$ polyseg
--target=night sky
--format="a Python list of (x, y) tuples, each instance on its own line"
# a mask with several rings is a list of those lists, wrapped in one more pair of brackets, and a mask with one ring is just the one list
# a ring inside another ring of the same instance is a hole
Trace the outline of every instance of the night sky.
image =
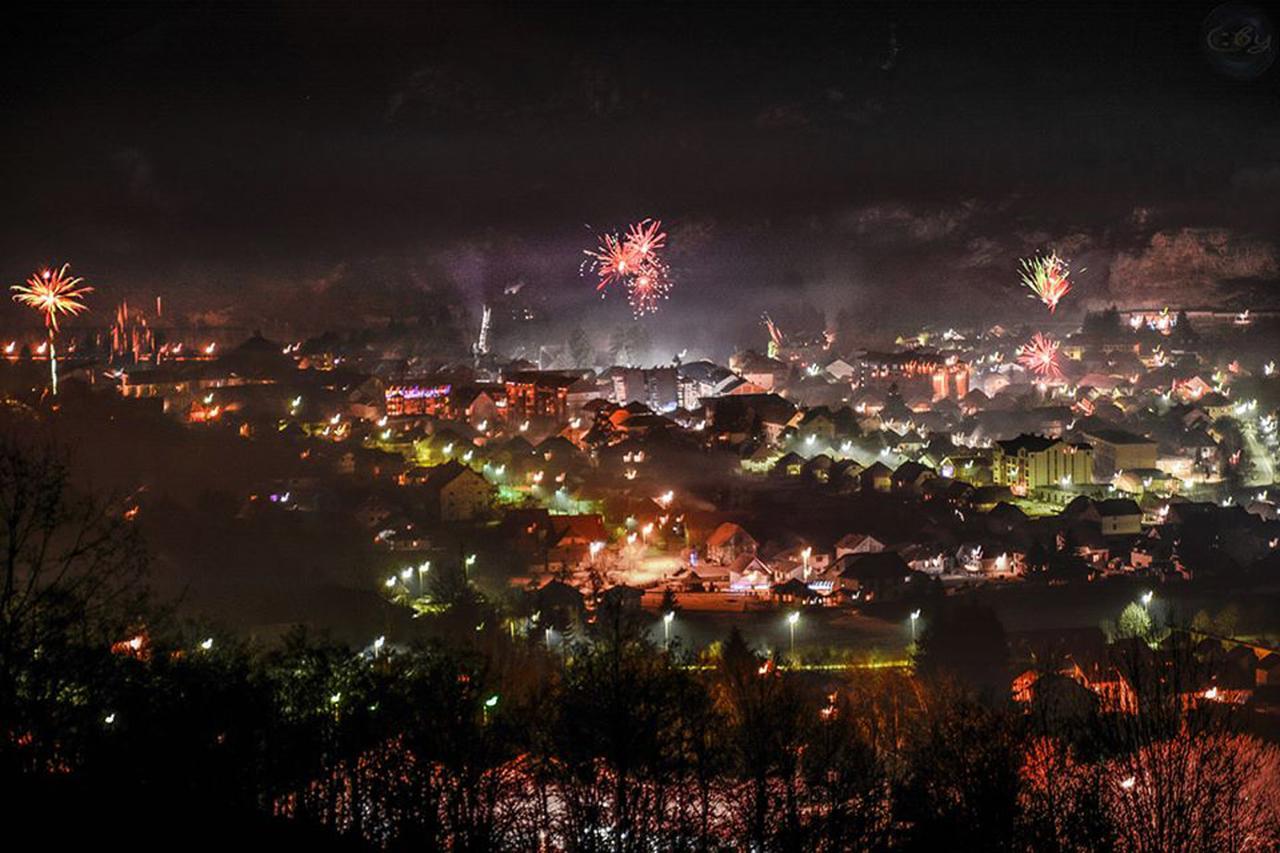
[(2, 268), (15, 281), (41, 262), (69, 259), (112, 301), (163, 294), (175, 312), (274, 328), (290, 317), (300, 333), (350, 322), (373, 291), (386, 303), (413, 288), (458, 294), (473, 313), (486, 297), (519, 280), (561, 321), (617, 324), (629, 316), (623, 299), (600, 303), (577, 269), (595, 230), (654, 215), (667, 223), (677, 288), (655, 327), (712, 350), (711, 335), (745, 339), (763, 310), (784, 313), (806, 303), (829, 316), (842, 309), (874, 326), (888, 316), (946, 322), (1033, 311), (1016, 292), (1016, 257), (1043, 248), (1063, 248), (1080, 267), (1080, 305), (1182, 298), (1188, 302), (1280, 302), (1274, 234), (1280, 222), (1280, 69), (1240, 82), (1215, 69), (1202, 50), (1202, 23), (1215, 4), (824, 5), (722, 3), (709, 6), (631, 4), (567, 5), (225, 5), (40, 8), (14, 17), (4, 33)]

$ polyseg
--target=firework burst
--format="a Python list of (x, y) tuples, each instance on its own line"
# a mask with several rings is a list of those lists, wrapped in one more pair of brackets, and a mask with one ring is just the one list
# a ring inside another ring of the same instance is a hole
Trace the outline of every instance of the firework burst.
[(652, 260), (642, 265), (639, 271), (628, 280), (628, 300), (634, 315), (638, 317), (657, 312), (661, 302), (667, 298), (672, 286), (664, 264), (657, 260)]
[(626, 235), (625, 244), (637, 260), (641, 262), (650, 258), (659, 250), (665, 247), (667, 234), (661, 231), (661, 222), (657, 220), (646, 219), (631, 226)]
[(598, 277), (596, 291), (602, 291), (610, 284), (623, 281), (634, 271), (633, 252), (627, 243), (614, 234), (605, 234), (600, 237), (599, 245), (593, 250), (584, 250), (587, 259), (584, 263), (584, 270), (590, 270)]
[(1062, 372), (1058, 362), (1058, 352), (1061, 344), (1052, 338), (1037, 332), (1029, 342), (1025, 344), (1019, 349), (1018, 360), (1023, 367), (1042, 378), (1058, 378), (1062, 376)]
[(88, 309), (82, 299), (94, 289), (84, 284), (82, 278), (69, 275), (69, 264), (64, 264), (58, 269), (47, 268), (30, 276), (25, 284), (11, 286), (14, 301), (33, 308), (43, 313), (47, 332), (52, 394), (56, 395), (58, 388), (55, 337), (59, 327), (58, 322), (60, 315), (77, 316)]
[(1069, 263), (1055, 253), (1042, 257), (1023, 259), (1021, 263), (1022, 271), (1021, 275), (1022, 283), (1031, 290), (1030, 297), (1041, 300), (1053, 314), (1060, 300), (1071, 290)]
[(68, 276), (69, 264), (65, 264), (59, 269), (44, 269), (30, 276), (25, 284), (13, 285), (10, 289), (15, 292), (13, 298), (16, 302), (35, 308), (44, 314), (46, 327), (57, 332), (59, 315), (76, 316), (87, 309), (82, 300), (85, 295), (93, 292), (93, 288), (83, 284), (83, 278)]
[(638, 317), (656, 312), (661, 301), (667, 298), (672, 286), (669, 268), (658, 253), (665, 247), (667, 236), (662, 230), (660, 220), (646, 219), (630, 226), (623, 237), (611, 232), (601, 235), (597, 247), (583, 251), (586, 257), (581, 270), (584, 275), (590, 272), (596, 278), (596, 291), (603, 293), (611, 285), (621, 285), (625, 288), (634, 314)]

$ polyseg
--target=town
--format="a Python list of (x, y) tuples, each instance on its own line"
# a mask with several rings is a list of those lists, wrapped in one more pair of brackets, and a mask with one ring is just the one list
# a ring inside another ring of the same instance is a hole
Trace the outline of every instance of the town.
[(1254, 4), (606, 2), (105, 3), (21, 7), (5, 26), (5, 190), (0, 313), (0, 768), (10, 848), (235, 849), (572, 853), (825, 853), (940, 850), (1180, 852), (1280, 850), (1280, 238), (1274, 18)]
[[(759, 348), (737, 352), (723, 365), (707, 359), (644, 365), (612, 363), (580, 333), (570, 345), (543, 348), (542, 364), (489, 352), (489, 307), (469, 351), (451, 361), (414, 353), (407, 334), (386, 345), (330, 336), (282, 343), (255, 333), (205, 338), (121, 304), (110, 329), (84, 334), (63, 357), (60, 407), (132, 424), (129, 440), (185, 442), (190, 435), (227, 460), (255, 457), (233, 486), (218, 489), (198, 518), (249, 530), (305, 538), (315, 525), (350, 538), (337, 548), (357, 565), (302, 571), (290, 585), (364, 587), (408, 614), (437, 606), (425, 571), (461, 568), (498, 597), (526, 597), (524, 606), (572, 632), (604, 601), (650, 611), (656, 631), (704, 647), (736, 621), (768, 647), (797, 632), (785, 613), (823, 610), (799, 627), (799, 646), (841, 646), (901, 660), (934, 602), (969, 590), (1006, 596), (1016, 624), (1083, 628), (1075, 610), (1055, 623), (1056, 599), (1092, 601), (1095, 627), (1120, 595), (1152, 591), (1189, 621), (1200, 589), (1227, 590), (1270, 577), (1280, 540), (1273, 487), (1280, 388), (1271, 346), (1278, 318), (1264, 314), (1157, 309), (1095, 312), (1062, 340), (1059, 372), (1046, 376), (1018, 362), (1019, 336), (1006, 329), (917, 331), (884, 351), (862, 349), (828, 329), (788, 332), (765, 317)], [(171, 563), (194, 565), (164, 470), (117, 485), (132, 496), (125, 512), (141, 524), (154, 515), (173, 531)], [(6, 366), (10, 387), (40, 388), (41, 343), (14, 340)], [(364, 601), (327, 626), (372, 634), (386, 615)], [(285, 609), (239, 625), (257, 631), (315, 617)], [(216, 593), (207, 579), (181, 576), (195, 598)], [(238, 583), (276, 582), (263, 567)]]

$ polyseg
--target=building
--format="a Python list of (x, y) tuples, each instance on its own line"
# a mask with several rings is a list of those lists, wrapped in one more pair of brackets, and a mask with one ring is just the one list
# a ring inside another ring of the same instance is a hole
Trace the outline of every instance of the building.
[(1115, 498), (1100, 501), (1095, 504), (1101, 531), (1104, 536), (1119, 535), (1131, 535), (1141, 533), (1142, 511), (1136, 502), (1130, 499)]
[(538, 418), (546, 418), (556, 423), (566, 421), (568, 406), (568, 391), (581, 377), (577, 374), (569, 374), (540, 371), (519, 371), (504, 378), (508, 418), (518, 422)]
[(1085, 438), (1093, 447), (1094, 475), (1106, 482), (1118, 472), (1142, 469), (1155, 469), (1157, 465), (1157, 443), (1146, 437), (1118, 429), (1101, 429), (1085, 433)]
[(874, 553), (885, 551), (885, 544), (869, 534), (859, 533), (848, 533), (835, 543), (835, 558), (839, 559), (850, 554)]
[(849, 554), (837, 560), (832, 569), (839, 579), (840, 589), (858, 593), (864, 601), (893, 599), (901, 596), (915, 573), (898, 553), (890, 551)]
[(758, 542), (738, 524), (730, 522), (724, 522), (713, 531), (706, 544), (707, 557), (710, 561), (722, 564), (732, 563), (739, 557), (747, 554), (754, 555), (758, 549)]
[(470, 468), (454, 461), (430, 468), (421, 482), (428, 494), (428, 499), (441, 521), (472, 521), (486, 516), (492, 507), (493, 489), (484, 477)]
[(653, 369), (621, 368), (612, 373), (614, 400), (620, 405), (635, 402), (642, 403), (655, 412), (671, 411), (687, 402), (696, 402), (695, 382), (681, 377), (675, 367), (662, 367)]
[(422, 383), (409, 383), (387, 386), (384, 397), (386, 414), (391, 417), (427, 415), (437, 417), (445, 417), (450, 404), (452, 386), (448, 384)]
[(1094, 482), (1092, 446), (1084, 443), (1069, 443), (1059, 439), (1023, 434), (1014, 439), (995, 442), (993, 459), (993, 473), (995, 484), (1007, 486), (1016, 494), (1025, 495), (1028, 490), (1051, 485), (1080, 485)]
[(972, 367), (957, 358), (925, 350), (912, 350), (904, 352), (889, 353), (867, 352), (858, 359), (858, 385), (863, 387), (896, 382), (904, 392), (911, 387), (926, 390), (932, 400), (952, 399), (958, 401), (968, 396)]

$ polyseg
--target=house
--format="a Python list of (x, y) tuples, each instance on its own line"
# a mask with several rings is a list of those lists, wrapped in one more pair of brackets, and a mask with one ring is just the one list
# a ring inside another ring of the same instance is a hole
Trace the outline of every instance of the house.
[(730, 592), (747, 593), (768, 593), (773, 583), (773, 576), (766, 564), (752, 553), (743, 553), (729, 565), (729, 588)]
[(427, 502), (441, 521), (472, 521), (488, 515), (492, 507), (493, 488), (480, 474), (455, 460), (425, 470), (415, 469), (405, 475), (414, 474), (414, 478), (408, 481), (422, 486), (427, 491)]
[(1255, 671), (1255, 683), (1256, 687), (1273, 686), (1280, 686), (1280, 653), (1273, 652), (1267, 654), (1257, 661)]
[(832, 458), (825, 454), (817, 454), (802, 466), (801, 473), (805, 480), (812, 483), (825, 484), (829, 482), (831, 471), (834, 465)]
[(795, 578), (791, 578), (783, 583), (775, 585), (772, 589), (773, 598), (777, 601), (783, 603), (804, 603), (820, 598), (819, 594), (815, 592), (802, 581)]
[(599, 603), (601, 607), (612, 608), (623, 610), (639, 610), (644, 596), (644, 590), (626, 585), (616, 585), (605, 590), (601, 593)]
[(899, 553), (889, 551), (872, 553), (851, 554), (839, 559), (833, 567), (833, 571), (838, 575), (841, 589), (859, 592), (863, 601), (890, 600), (900, 597), (906, 589), (914, 573)]
[(843, 359), (837, 358), (824, 367), (824, 373), (834, 379), (841, 382), (849, 382), (857, 372), (855, 367)]
[(1101, 531), (1104, 536), (1141, 534), (1142, 510), (1135, 501), (1130, 499), (1116, 498), (1096, 502), (1095, 506)]
[(835, 543), (835, 556), (837, 560), (849, 554), (878, 553), (885, 550), (886, 545), (869, 534), (857, 533), (848, 533)]
[(861, 483), (861, 478), (864, 468), (856, 461), (852, 459), (844, 459), (838, 461), (833, 465), (829, 474), (828, 482), (840, 492), (854, 492), (860, 489)]
[(593, 543), (608, 541), (608, 535), (601, 516), (596, 514), (562, 515), (548, 517), (551, 528), (552, 554), (551, 559), (567, 566), (582, 562), (589, 554)]
[(731, 444), (737, 444), (750, 438), (761, 438), (771, 443), (776, 443), (784, 430), (798, 419), (799, 415), (794, 404), (777, 394), (741, 393), (730, 396), (708, 397), (701, 401), (708, 411), (711, 433)]
[(799, 477), (805, 468), (805, 459), (795, 452), (788, 452), (774, 463), (770, 471), (771, 475), (777, 477)]
[(538, 611), (550, 615), (548, 621), (558, 621), (562, 624), (582, 615), (585, 610), (585, 598), (579, 590), (558, 580), (550, 580), (534, 593), (534, 604)]
[(950, 572), (954, 567), (954, 558), (948, 549), (936, 544), (921, 543), (904, 548), (900, 553), (903, 558), (912, 570), (931, 576), (937, 576)]
[(881, 462), (876, 461), (862, 472), (862, 490), (867, 491), (888, 492), (892, 490), (893, 472)]
[(758, 549), (758, 542), (741, 526), (732, 522), (725, 522), (716, 527), (707, 540), (706, 547), (707, 560), (724, 565), (731, 563), (743, 554), (755, 554)]
[(893, 474), (891, 480), (894, 491), (908, 492), (912, 494), (921, 494), (924, 483), (936, 476), (929, 468), (917, 462), (908, 461), (901, 464)]

